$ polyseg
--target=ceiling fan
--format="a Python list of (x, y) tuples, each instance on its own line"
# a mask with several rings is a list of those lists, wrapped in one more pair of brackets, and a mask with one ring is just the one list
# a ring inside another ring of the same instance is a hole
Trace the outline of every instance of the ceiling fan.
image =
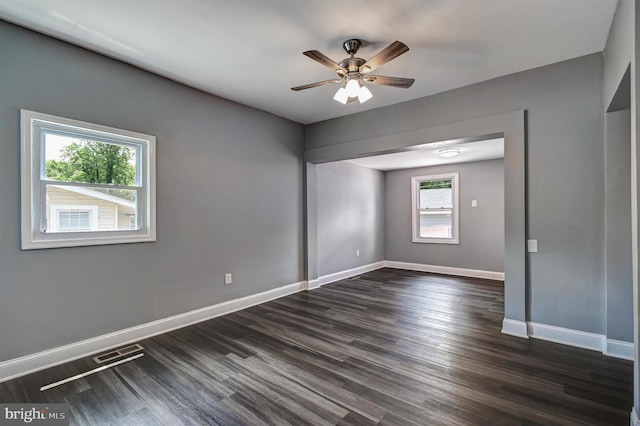
[(370, 75), (371, 72), (409, 50), (408, 46), (396, 40), (368, 61), (354, 56), (362, 45), (362, 41), (358, 39), (348, 39), (343, 44), (343, 48), (350, 56), (339, 63), (335, 62), (317, 50), (306, 51), (302, 53), (337, 73), (339, 78), (308, 84), (291, 88), (294, 92), (325, 85), (344, 82), (345, 86), (340, 88), (334, 97), (335, 100), (344, 104), (358, 100), (362, 103), (371, 98), (372, 94), (364, 84), (368, 83), (403, 88), (408, 88), (414, 83), (415, 79), (374, 75)]

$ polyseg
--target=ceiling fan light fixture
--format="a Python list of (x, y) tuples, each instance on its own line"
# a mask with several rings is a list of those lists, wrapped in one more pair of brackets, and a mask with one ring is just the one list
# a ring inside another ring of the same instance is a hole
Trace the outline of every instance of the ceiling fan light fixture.
[(334, 100), (335, 100), (343, 104), (346, 104), (348, 100), (349, 96), (346, 89), (341, 87), (340, 87), (334, 96)]
[(442, 149), (437, 152), (441, 157), (443, 157), (447, 158), (456, 156), (460, 154), (460, 149), (455, 148), (452, 148), (448, 149)]
[(358, 95), (358, 99), (361, 104), (372, 98), (373, 96), (369, 89), (365, 86), (363, 85), (359, 88)]
[(357, 39), (349, 39), (343, 43), (343, 47), (350, 56), (339, 62), (333, 60), (317, 50), (310, 50), (303, 52), (304, 55), (335, 72), (338, 78), (292, 87), (292, 91), (300, 91), (330, 84), (339, 83), (342, 87), (334, 94), (334, 100), (344, 104), (355, 102), (356, 97), (361, 104), (372, 98), (372, 94), (368, 88), (364, 87), (366, 83), (389, 86), (399, 88), (408, 88), (414, 83), (414, 79), (373, 75), (369, 74), (390, 61), (407, 52), (409, 48), (403, 43), (398, 41), (393, 42), (368, 60), (363, 59), (355, 56), (364, 41)]
[(346, 85), (346, 90), (348, 97), (357, 97), (359, 94), (360, 86), (357, 80), (358, 79), (352, 78), (354, 79), (349, 79)]

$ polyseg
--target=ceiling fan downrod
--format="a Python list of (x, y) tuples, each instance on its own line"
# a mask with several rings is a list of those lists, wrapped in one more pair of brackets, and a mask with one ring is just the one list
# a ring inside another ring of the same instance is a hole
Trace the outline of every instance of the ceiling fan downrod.
[(347, 75), (355, 76), (355, 74), (360, 75), (359, 68), (366, 62), (363, 58), (358, 58), (354, 56), (358, 51), (362, 44), (361, 40), (357, 39), (349, 39), (344, 42), (343, 45), (344, 50), (350, 55), (350, 57), (341, 61), (339, 64), (341, 67), (347, 70)]

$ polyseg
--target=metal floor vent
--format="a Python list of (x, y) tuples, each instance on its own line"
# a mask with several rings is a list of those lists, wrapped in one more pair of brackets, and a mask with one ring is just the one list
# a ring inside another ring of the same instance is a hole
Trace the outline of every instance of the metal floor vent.
[(130, 354), (134, 352), (142, 351), (145, 349), (139, 344), (134, 344), (122, 348), (107, 352), (92, 358), (98, 364), (100, 364), (117, 359)]

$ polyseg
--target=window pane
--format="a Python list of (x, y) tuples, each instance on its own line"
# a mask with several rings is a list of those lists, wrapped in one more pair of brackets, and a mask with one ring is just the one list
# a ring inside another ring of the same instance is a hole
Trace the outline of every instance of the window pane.
[(91, 229), (90, 223), (91, 219), (91, 211), (70, 209), (66, 210), (58, 210), (58, 228), (60, 232), (77, 231), (87, 231)]
[[(137, 190), (131, 190), (64, 185), (47, 184), (46, 189), (47, 232), (67, 232), (72, 228), (78, 231), (80, 226), (85, 226), (84, 230), (101, 231), (130, 230), (140, 229), (135, 219), (137, 212)], [(92, 207), (96, 209), (93, 222), (87, 221), (86, 217), (76, 213), (83, 210), (84, 205), (88, 211)], [(59, 212), (58, 229), (50, 222), (57, 219), (53, 214)], [(73, 209), (68, 208), (73, 205)]]
[(133, 147), (121, 144), (83, 139), (61, 134), (44, 132), (45, 152), (45, 178), (49, 180), (84, 183), (116, 184), (118, 185), (135, 186), (137, 181), (137, 163), (136, 159), (137, 149)]
[(452, 211), (443, 211), (441, 212), (420, 212), (419, 220), (420, 229), (419, 236), (423, 238), (452, 238)]
[[(422, 209), (453, 208), (453, 191), (451, 187), (451, 180), (446, 180), (442, 181), (435, 181), (421, 182), (419, 192), (419, 208)], [(443, 186), (440, 186), (426, 187), (426, 184), (433, 184), (434, 182)], [(449, 187), (444, 187), (446, 184)]]

